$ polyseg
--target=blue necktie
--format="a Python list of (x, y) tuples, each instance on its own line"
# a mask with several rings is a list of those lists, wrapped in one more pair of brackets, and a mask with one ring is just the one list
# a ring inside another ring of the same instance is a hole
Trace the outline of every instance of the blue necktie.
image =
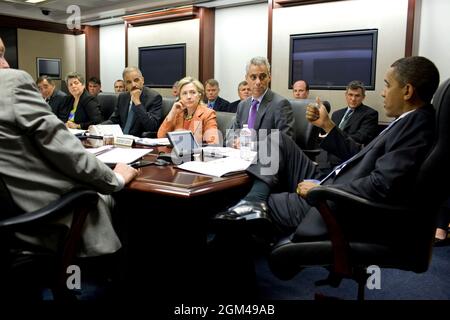
[(259, 103), (259, 101), (255, 99), (255, 100), (252, 101), (251, 107), (248, 120), (248, 128), (253, 130), (255, 122), (257, 113), (257, 107)]
[(127, 120), (124, 128), (123, 131), (124, 134), (129, 134), (130, 128), (131, 130), (132, 123), (134, 119), (134, 107), (133, 109), (134, 104), (132, 104), (129, 109)]

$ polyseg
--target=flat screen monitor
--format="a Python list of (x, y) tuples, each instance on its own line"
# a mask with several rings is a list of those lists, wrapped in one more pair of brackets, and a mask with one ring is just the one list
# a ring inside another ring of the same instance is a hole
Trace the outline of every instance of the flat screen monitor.
[(290, 60), (289, 87), (292, 88), (293, 83), (298, 80), (306, 80), (309, 84), (311, 89), (333, 89), (338, 90), (345, 89), (348, 83), (353, 80), (363, 81), (367, 90), (375, 90), (375, 81), (377, 38), (377, 29), (371, 29), (369, 30), (364, 30), (309, 34), (291, 35), (290, 40)]
[(147, 86), (159, 88), (171, 88), (175, 82), (185, 77), (186, 71), (186, 44), (175, 44), (173, 45), (142, 47), (139, 48), (139, 66), (144, 78), (144, 84)]
[(39, 77), (45, 75), (52, 79), (59, 80), (61, 79), (61, 59), (53, 58), (37, 58), (37, 76)]
[(175, 131), (167, 133), (168, 138), (173, 147), (174, 152), (177, 157), (181, 157), (190, 156), (195, 153), (199, 153), (201, 151), (201, 147), (196, 142), (192, 132), (187, 130), (183, 130), (179, 131)]

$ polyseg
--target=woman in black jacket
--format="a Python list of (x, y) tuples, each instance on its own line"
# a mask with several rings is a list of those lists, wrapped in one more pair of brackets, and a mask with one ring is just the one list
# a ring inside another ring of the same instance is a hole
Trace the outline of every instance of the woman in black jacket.
[(62, 114), (58, 115), (59, 118), (66, 122), (66, 127), (74, 129), (87, 129), (91, 125), (101, 123), (103, 120), (101, 115), (100, 106), (96, 98), (90, 95), (85, 88), (83, 77), (74, 71), (66, 76), (66, 82), (70, 94), (66, 99), (64, 106), (62, 109)]

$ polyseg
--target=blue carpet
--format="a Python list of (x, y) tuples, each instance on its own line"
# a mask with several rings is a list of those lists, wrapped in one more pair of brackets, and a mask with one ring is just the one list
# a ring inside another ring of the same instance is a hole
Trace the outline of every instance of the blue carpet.
[[(450, 300), (450, 246), (434, 248), (431, 264), (427, 272), (421, 274), (393, 269), (381, 269), (381, 289), (365, 289), (365, 300)], [(264, 300), (313, 300), (315, 293), (321, 293), (328, 296), (333, 296), (341, 299), (356, 300), (357, 286), (354, 281), (344, 279), (338, 289), (327, 286), (315, 287), (315, 281), (325, 279), (329, 273), (324, 268), (314, 267), (305, 269), (292, 279), (287, 281), (280, 280), (273, 275), (268, 266), (267, 261), (263, 256), (255, 260), (257, 284), (258, 298)], [(95, 277), (85, 277), (82, 283), (82, 289), (76, 293), (77, 300), (100, 301), (109, 300), (109, 292), (112, 284), (107, 280), (98, 281)], [(43, 295), (44, 300), (52, 300), (51, 292), (46, 290)]]
[[(431, 264), (427, 272), (419, 274), (413, 272), (403, 271), (392, 269), (381, 269), (381, 289), (365, 289), (366, 300), (450, 300), (450, 246), (434, 248)], [(261, 299), (274, 300), (309, 300), (313, 299), (316, 292), (345, 299), (356, 299), (357, 291), (357, 287), (356, 283), (350, 280), (344, 279), (339, 288), (333, 288), (328, 286), (316, 287), (313, 282), (326, 278), (328, 273), (324, 268), (316, 267), (306, 269), (301, 272), (293, 279), (286, 281), (277, 279), (271, 272), (265, 259), (261, 258), (256, 261), (259, 294)]]

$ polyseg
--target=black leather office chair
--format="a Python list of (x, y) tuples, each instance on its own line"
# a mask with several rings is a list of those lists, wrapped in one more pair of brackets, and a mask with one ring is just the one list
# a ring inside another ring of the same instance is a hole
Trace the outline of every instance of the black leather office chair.
[[(416, 182), (417, 198), (407, 206), (395, 206), (373, 202), (329, 186), (321, 186), (312, 190), (308, 194), (307, 201), (318, 208), (327, 226), (328, 237), (313, 237), (305, 235), (303, 231), (298, 231), (290, 237), (282, 240), (273, 249), (269, 258), (269, 265), (274, 274), (281, 279), (291, 279), (306, 266), (324, 266), (329, 268), (330, 272), (328, 279), (315, 283), (338, 286), (342, 278), (349, 278), (358, 282), (358, 298), (363, 299), (367, 276), (366, 268), (372, 264), (380, 267), (393, 268), (421, 273), (427, 270), (430, 262), (434, 237), (437, 209), (450, 194), (449, 188), (442, 188), (438, 180), (448, 182), (450, 177), (450, 170), (448, 166), (450, 162), (450, 78), (439, 87), (434, 97), (433, 104), (436, 109), (437, 124), (435, 145), (420, 169)], [(328, 199), (358, 214), (337, 218), (327, 204)]]
[[(21, 298), (19, 299), (36, 298), (29, 292), (38, 292), (44, 288), (51, 288), (55, 300), (73, 299), (73, 295), (67, 288), (66, 283), (68, 266), (73, 264), (80, 240), (82, 230), (87, 214), (96, 207), (98, 195), (95, 191), (87, 190), (74, 190), (64, 195), (59, 199), (40, 209), (33, 212), (24, 213), (14, 202), (1, 176), (0, 177), (0, 270), (1, 294), (8, 299)], [(46, 228), (45, 224), (51, 219), (62, 217), (73, 212), (73, 216), (70, 229), (61, 227), (61, 231), (56, 252), (21, 241), (14, 235), (18, 232), (28, 233)]]
[[(306, 108), (309, 103), (313, 103), (316, 101), (312, 99), (290, 99), (289, 101), (291, 105), (293, 110), (293, 114), (295, 121), (294, 125), (295, 127), (295, 133), (294, 140), (299, 147), (304, 151), (307, 156), (314, 160), (316, 156), (320, 153), (319, 144), (319, 138), (320, 128), (313, 125), (306, 119)], [(329, 113), (330, 109), (330, 104), (326, 101), (323, 102)]]
[[(176, 99), (173, 97), (162, 97), (162, 102), (161, 111), (162, 113), (160, 125), (163, 122), (167, 115), (170, 111)], [(157, 136), (157, 132), (151, 132), (147, 131), (149, 132), (143, 132), (142, 137), (151, 138), (156, 138)]]
[(106, 92), (102, 92), (97, 95), (97, 99), (100, 105), (101, 112), (102, 116), (105, 121), (108, 120), (114, 111), (115, 107), (116, 107), (118, 98), (118, 94), (114, 93)]
[(226, 133), (227, 129), (231, 128), (235, 118), (235, 113), (217, 111), (216, 114), (216, 118), (218, 129), (221, 132), (223, 140), (227, 139), (226, 138)]

